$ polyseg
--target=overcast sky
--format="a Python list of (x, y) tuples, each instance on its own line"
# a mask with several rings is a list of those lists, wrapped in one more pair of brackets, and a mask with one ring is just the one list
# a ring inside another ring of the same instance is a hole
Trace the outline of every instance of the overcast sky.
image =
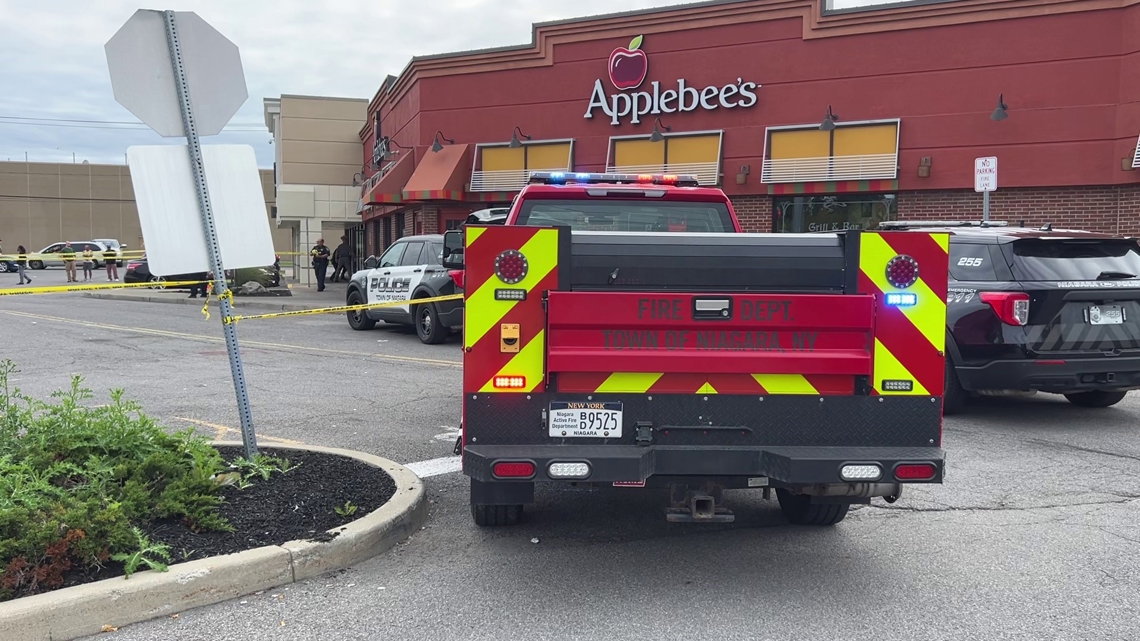
[[(572, 2), (509, 0), (170, 0), (166, 5), (147, 8), (194, 11), (239, 46), (250, 97), (221, 136), (204, 139), (205, 143), (241, 143), (253, 145), (263, 166), (272, 166), (272, 150), (262, 116), (262, 98), (282, 93), (371, 98), (386, 74), (398, 75), (412, 56), (529, 43), (532, 23), (680, 3), (684, 0), (576, 0)], [(167, 142), (143, 127), (107, 123), (139, 122), (113, 100), (103, 46), (140, 5), (138, 0), (0, 0), (0, 160), (23, 160), (60, 162), (88, 160), (93, 163), (123, 163), (127, 146)], [(836, 8), (881, 3), (889, 0), (835, 0)], [(28, 119), (59, 119), (50, 126), (30, 124)]]

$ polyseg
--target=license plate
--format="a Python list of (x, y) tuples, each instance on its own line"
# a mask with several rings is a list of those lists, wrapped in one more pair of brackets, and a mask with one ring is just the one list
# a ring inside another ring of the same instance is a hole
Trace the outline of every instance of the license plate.
[(1124, 311), (1120, 305), (1095, 305), (1089, 307), (1086, 312), (1087, 321), (1092, 325), (1117, 325), (1122, 324), (1125, 320)]
[(619, 402), (551, 402), (548, 424), (550, 437), (559, 438), (589, 437), (594, 438), (620, 438), (622, 434), (622, 424), (623, 404)]

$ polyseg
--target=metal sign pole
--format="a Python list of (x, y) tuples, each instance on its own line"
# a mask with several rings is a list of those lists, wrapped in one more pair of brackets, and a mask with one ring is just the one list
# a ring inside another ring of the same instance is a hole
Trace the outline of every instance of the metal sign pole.
[(990, 216), (990, 190), (983, 191), (983, 221), (988, 223)]
[(238, 405), (242, 435), (246, 459), (252, 459), (258, 452), (246, 382), (239, 351), (235, 324), (226, 322), (232, 315), (215, 223), (208, 193), (200, 143), (195, 124), (188, 84), (186, 78), (176, 20), (174, 11), (167, 10), (163, 12), (169, 50), (189, 154), (208, 251), (210, 263), (214, 276), (214, 287), (219, 303), (224, 333)]

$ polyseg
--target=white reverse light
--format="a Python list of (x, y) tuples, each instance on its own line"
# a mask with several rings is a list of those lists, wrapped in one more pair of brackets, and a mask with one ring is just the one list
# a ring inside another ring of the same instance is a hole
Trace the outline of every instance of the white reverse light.
[(549, 464), (548, 471), (548, 475), (552, 478), (567, 478), (582, 479), (588, 477), (590, 473), (590, 467), (588, 463), (582, 462), (557, 462)]
[(843, 480), (850, 481), (861, 481), (876, 480), (880, 478), (882, 474), (881, 468), (877, 465), (871, 464), (854, 464), (843, 466), (840, 471), (840, 475)]

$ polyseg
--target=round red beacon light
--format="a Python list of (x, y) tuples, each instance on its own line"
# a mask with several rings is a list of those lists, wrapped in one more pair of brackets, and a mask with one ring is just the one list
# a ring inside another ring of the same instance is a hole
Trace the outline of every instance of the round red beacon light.
[(919, 275), (919, 269), (917, 261), (909, 255), (897, 255), (888, 262), (886, 269), (886, 274), (887, 280), (891, 286), (901, 289), (907, 288), (913, 285), (917, 282)]
[(495, 260), (495, 272), (497, 277), (506, 284), (516, 284), (523, 280), (526, 276), (528, 271), (528, 263), (525, 257), (521, 252), (512, 249), (503, 251)]

